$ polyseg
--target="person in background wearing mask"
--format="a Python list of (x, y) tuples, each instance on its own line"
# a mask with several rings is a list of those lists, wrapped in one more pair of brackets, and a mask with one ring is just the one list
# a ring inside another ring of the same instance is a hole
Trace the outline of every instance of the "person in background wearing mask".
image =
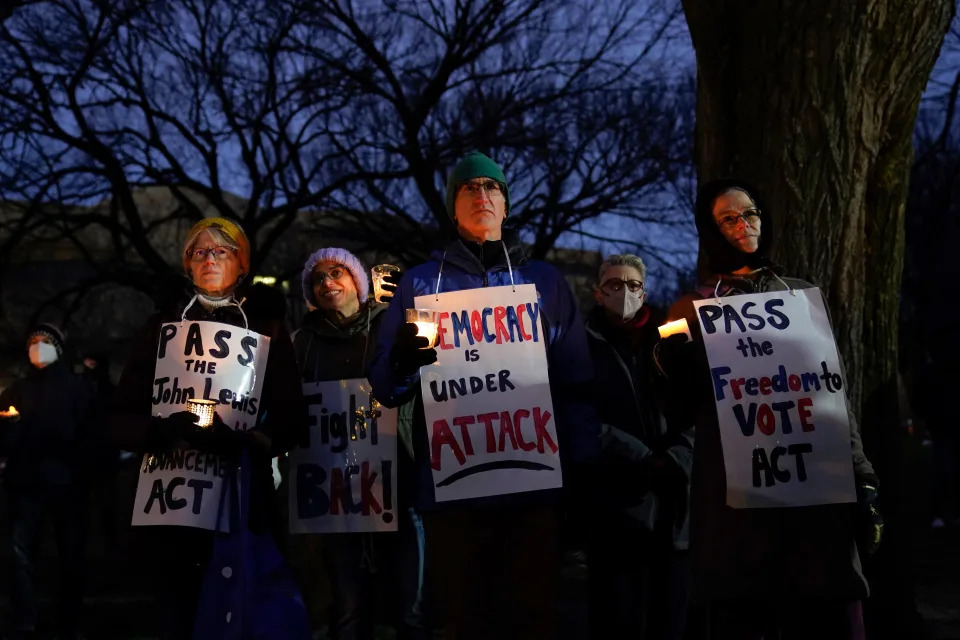
[(623, 469), (632, 464), (638, 471), (629, 491), (642, 494), (614, 498), (600, 509), (590, 526), (588, 537), (590, 638), (600, 638), (680, 639), (683, 635), (688, 597), (687, 518), (688, 480), (692, 463), (693, 429), (680, 432), (670, 431), (658, 405), (661, 390), (652, 360), (652, 349), (658, 338), (657, 320), (650, 307), (644, 306), (646, 267), (640, 257), (626, 254), (609, 256), (600, 267), (594, 294), (597, 305), (586, 319), (586, 334), (596, 374), (594, 396), (601, 421), (601, 469)]
[(7, 638), (35, 638), (38, 619), (38, 601), (35, 580), (37, 558), (44, 520), (49, 517), (53, 522), (59, 558), (58, 633), (60, 638), (78, 638), (83, 588), (84, 526), (86, 484), (82, 472), (85, 460), (86, 443), (95, 391), (89, 383), (74, 373), (64, 359), (64, 335), (53, 324), (38, 324), (29, 334), (27, 343), (29, 360), (35, 370), (0, 394), (0, 405), (5, 411), (12, 405), (19, 413), (19, 419), (4, 418), (0, 424), (0, 454), (8, 456), (4, 478), (10, 519), (12, 561), (11, 630)]

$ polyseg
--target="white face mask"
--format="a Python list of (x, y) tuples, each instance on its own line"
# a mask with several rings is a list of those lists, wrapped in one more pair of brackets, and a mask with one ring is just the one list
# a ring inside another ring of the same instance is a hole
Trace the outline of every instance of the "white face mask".
[(605, 307), (614, 314), (619, 314), (621, 319), (625, 321), (632, 319), (642, 307), (644, 299), (644, 291), (631, 292), (626, 286), (621, 291), (608, 294), (604, 292), (606, 296), (605, 300), (606, 302)]
[(58, 354), (55, 346), (45, 342), (38, 342), (29, 346), (28, 353), (30, 361), (35, 367), (42, 368), (54, 362), (58, 359)]

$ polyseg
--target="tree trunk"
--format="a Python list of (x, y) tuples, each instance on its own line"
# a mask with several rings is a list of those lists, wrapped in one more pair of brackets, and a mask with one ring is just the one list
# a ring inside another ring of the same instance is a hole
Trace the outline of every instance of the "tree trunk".
[[(898, 442), (897, 357), (898, 305), (904, 243), (904, 209), (912, 153), (911, 136), (918, 104), (954, 10), (954, 0), (854, 0), (839, 2), (832, 0), (682, 0), (697, 56), (698, 95), (695, 154), (700, 180), (734, 175), (758, 184), (774, 219), (778, 240), (773, 258), (784, 265), (788, 275), (809, 279), (823, 289), (831, 309), (835, 334), (847, 369), (847, 392), (860, 418), (867, 450), (887, 487), (888, 499), (893, 496), (902, 468)], [(898, 536), (895, 518), (888, 530), (895, 548)]]

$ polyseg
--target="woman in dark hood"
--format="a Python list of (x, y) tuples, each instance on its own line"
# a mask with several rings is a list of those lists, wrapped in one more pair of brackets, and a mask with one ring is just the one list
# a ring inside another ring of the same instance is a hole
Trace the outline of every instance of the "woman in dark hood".
[(872, 466), (864, 455), (856, 418), (848, 408), (852, 461), (859, 505), (856, 509), (845, 503), (794, 507), (735, 509), (727, 505), (725, 463), (716, 406), (694, 302), (707, 298), (723, 299), (739, 295), (813, 288), (809, 282), (784, 276), (770, 258), (774, 237), (774, 220), (756, 188), (741, 179), (725, 178), (704, 183), (697, 196), (695, 214), (703, 258), (700, 286), (677, 301), (670, 310), (669, 319), (686, 318), (693, 340), (685, 343), (680, 335), (659, 343), (657, 349), (660, 368), (683, 400), (673, 412), (672, 428), (697, 427), (691, 491), (691, 549), (696, 601), (703, 606), (712, 636), (751, 639), (766, 637), (851, 639), (862, 626), (859, 603), (869, 592), (860, 566), (859, 553), (872, 553), (878, 544), (882, 523), (874, 507), (877, 482)]

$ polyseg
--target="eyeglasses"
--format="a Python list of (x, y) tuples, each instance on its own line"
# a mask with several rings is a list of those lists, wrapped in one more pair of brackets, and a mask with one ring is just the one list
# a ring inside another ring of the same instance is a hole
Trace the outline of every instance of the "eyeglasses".
[(220, 262), (228, 259), (231, 255), (236, 253), (236, 248), (225, 246), (217, 246), (208, 248), (194, 249), (187, 252), (187, 255), (192, 262), (205, 262), (208, 256), (216, 262)]
[(634, 292), (642, 291), (644, 287), (644, 282), (637, 280), (624, 280), (612, 278), (604, 282), (600, 287), (600, 289), (608, 293), (619, 293), (625, 286), (630, 292)]
[(335, 266), (327, 272), (319, 271), (314, 272), (312, 278), (313, 285), (318, 285), (324, 282), (325, 279), (339, 280), (345, 276), (348, 272), (346, 268), (341, 266)]
[(494, 180), (489, 180), (481, 182), (465, 182), (460, 187), (459, 194), (465, 194), (471, 197), (475, 197), (480, 195), (481, 191), (485, 192), (487, 196), (491, 198), (503, 195), (503, 188), (502, 184)]
[(759, 209), (746, 209), (739, 213), (732, 212), (726, 212), (717, 219), (717, 224), (723, 229), (731, 229), (737, 226), (741, 218), (748, 226), (753, 226), (760, 220), (761, 212)]

